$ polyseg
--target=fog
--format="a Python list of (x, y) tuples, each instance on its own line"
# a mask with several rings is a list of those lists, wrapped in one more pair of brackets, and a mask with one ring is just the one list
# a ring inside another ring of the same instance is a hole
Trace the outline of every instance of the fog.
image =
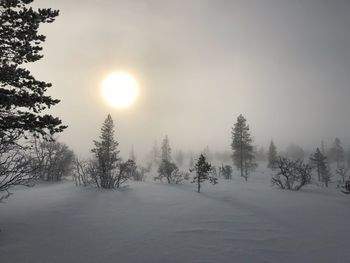
[[(330, 145), (336, 135), (347, 145), (350, 140), (349, 124), (350, 70), (350, 3), (346, 1), (259, 1), (211, 1), (203, 0), (181, 1), (158, 1), (110, 0), (99, 1), (37, 0), (34, 4), (39, 7), (49, 7), (60, 10), (60, 15), (53, 24), (42, 27), (42, 31), (47, 37), (44, 47), (44, 59), (29, 66), (35, 76), (55, 85), (48, 93), (62, 102), (49, 111), (60, 117), (70, 127), (60, 135), (60, 140), (66, 143), (79, 155), (88, 155), (93, 145), (92, 140), (99, 138), (101, 124), (109, 112), (113, 117), (122, 155), (127, 156), (133, 144), (137, 154), (142, 155), (150, 150), (155, 140), (159, 143), (166, 133), (170, 137), (171, 148), (198, 151), (207, 146), (216, 151), (230, 150), (231, 129), (238, 115), (242, 113), (247, 118), (256, 145), (268, 146), (269, 141), (273, 138), (278, 148), (285, 148), (290, 142), (314, 149), (323, 140)], [(126, 109), (121, 110), (109, 107), (101, 95), (101, 84), (106, 75), (115, 70), (122, 70), (134, 75), (139, 84), (139, 97), (133, 105)]]

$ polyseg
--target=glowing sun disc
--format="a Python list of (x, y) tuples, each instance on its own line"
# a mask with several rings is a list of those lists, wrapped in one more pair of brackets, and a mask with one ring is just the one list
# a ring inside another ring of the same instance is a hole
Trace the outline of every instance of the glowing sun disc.
[(102, 89), (104, 98), (108, 104), (114, 107), (121, 108), (125, 108), (131, 105), (135, 101), (138, 94), (138, 86), (136, 81), (130, 74), (123, 72), (116, 72), (107, 76), (103, 82)]

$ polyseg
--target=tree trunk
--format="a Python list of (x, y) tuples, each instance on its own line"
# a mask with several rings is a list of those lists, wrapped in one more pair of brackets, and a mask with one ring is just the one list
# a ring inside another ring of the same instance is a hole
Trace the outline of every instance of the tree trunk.
[(198, 188), (197, 187), (197, 192), (200, 193), (200, 177), (198, 176), (197, 180)]

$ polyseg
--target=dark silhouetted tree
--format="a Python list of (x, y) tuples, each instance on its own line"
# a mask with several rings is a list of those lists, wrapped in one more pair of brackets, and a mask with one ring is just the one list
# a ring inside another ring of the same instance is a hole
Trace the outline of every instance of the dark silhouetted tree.
[(249, 173), (249, 171), (256, 168), (255, 157), (252, 144), (252, 140), (251, 136), (249, 132), (249, 127), (246, 122), (246, 119), (240, 114), (232, 130), (232, 142), (231, 147), (233, 151), (233, 161), (235, 166), (240, 170), (241, 176), (247, 180)]
[(20, 134), (24, 134), (29, 133), (49, 137), (55, 133), (63, 131), (66, 126), (61, 125), (61, 120), (50, 115), (46, 114), (42, 114), (42, 111), (60, 102), (45, 94), (52, 84), (37, 80), (22, 65), (34, 62), (40, 60), (43, 56), (40, 52), (42, 49), (41, 45), (45, 40), (45, 36), (38, 33), (39, 26), (43, 23), (52, 23), (59, 13), (57, 10), (43, 9), (35, 10), (27, 6), (32, 0), (10, 0), (6, 1), (2, 0), (0, 3), (0, 104), (0, 137), (3, 138), (12, 134), (16, 137)]
[(276, 167), (278, 170), (278, 172), (272, 176), (271, 180), (272, 184), (277, 186), (282, 189), (293, 190), (297, 191), (307, 184), (310, 183), (311, 179), (312, 169), (312, 165), (306, 164), (300, 159), (296, 160), (292, 160), (284, 157), (280, 157), (276, 163)]
[(64, 177), (66, 177), (70, 175), (73, 167), (74, 155), (73, 151), (68, 148), (68, 146), (56, 140), (52, 141), (41, 141), (37, 139), (34, 139), (34, 144), (32, 156), (31, 161), (32, 168), (35, 173), (37, 178), (47, 181), (60, 181)]
[(206, 161), (206, 157), (202, 154), (201, 154), (196, 164), (195, 165), (194, 170), (196, 174), (193, 178), (193, 179), (192, 183), (196, 183), (197, 185), (197, 192), (200, 193), (201, 188), (201, 184), (206, 181), (209, 180), (209, 182), (213, 184), (213, 185), (217, 184), (217, 178), (213, 176), (211, 176), (212, 167), (211, 164)]
[(109, 113), (103, 124), (101, 130), (100, 141), (94, 141), (95, 147), (91, 150), (95, 155), (97, 161), (98, 169), (98, 174), (100, 181), (100, 186), (103, 188), (114, 188), (116, 182), (114, 172), (117, 169), (120, 162), (120, 158), (118, 157), (119, 151), (117, 148), (119, 144), (114, 138), (114, 126), (113, 121)]
[[(41, 46), (46, 37), (38, 32), (40, 25), (44, 23), (52, 23), (59, 13), (57, 10), (45, 9), (34, 10), (29, 5), (33, 0), (1, 0), (0, 3), (0, 145), (0, 192), (4, 191), (8, 193), (9, 188), (15, 185), (28, 185), (31, 176), (27, 173), (32, 170), (28, 166), (29, 161), (25, 155), (24, 151), (26, 150), (22, 143), (28, 135), (42, 136), (46, 139), (50, 139), (53, 134), (63, 131), (67, 127), (62, 124), (60, 119), (48, 114), (43, 114), (43, 111), (58, 103), (59, 100), (53, 99), (46, 94), (47, 89), (51, 87), (52, 84), (37, 80), (23, 65), (38, 61), (43, 57)], [(22, 144), (22, 148), (18, 145)]]
[(327, 165), (326, 163), (327, 157), (323, 155), (319, 148), (317, 148), (315, 153), (310, 157), (310, 159), (314, 165), (315, 166), (319, 182), (321, 181), (323, 177), (322, 174), (326, 172)]

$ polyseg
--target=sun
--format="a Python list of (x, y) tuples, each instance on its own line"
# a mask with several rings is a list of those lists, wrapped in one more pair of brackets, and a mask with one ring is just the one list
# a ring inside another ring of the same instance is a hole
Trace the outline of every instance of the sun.
[(138, 95), (138, 86), (137, 82), (133, 76), (125, 72), (113, 72), (105, 78), (103, 82), (102, 87), (103, 96), (107, 103), (113, 107), (120, 108), (126, 108), (130, 106), (130, 105), (134, 103)]

